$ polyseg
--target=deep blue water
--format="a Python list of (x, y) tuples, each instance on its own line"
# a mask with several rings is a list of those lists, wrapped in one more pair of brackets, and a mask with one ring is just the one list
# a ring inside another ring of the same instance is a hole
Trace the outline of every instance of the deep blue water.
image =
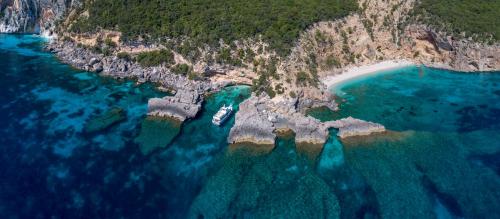
[[(155, 90), (153, 86), (146, 84), (138, 86), (132, 81), (117, 81), (113, 79), (100, 77), (93, 73), (82, 72), (60, 63), (53, 55), (42, 50), (43, 40), (35, 36), (21, 35), (0, 35), (0, 129), (1, 133), (0, 142), (0, 218), (49, 218), (53, 216), (57, 218), (160, 218), (181, 217), (186, 214), (189, 205), (199, 189), (207, 171), (225, 147), (225, 141), (234, 117), (221, 128), (212, 126), (210, 122), (211, 117), (222, 104), (238, 103), (249, 96), (249, 87), (232, 87), (207, 98), (205, 108), (196, 120), (185, 124), (180, 135), (171, 142), (168, 147), (148, 149), (143, 153), (142, 147), (150, 147), (138, 143), (138, 137), (142, 134), (155, 143), (154, 139), (170, 139), (178, 133), (179, 126), (170, 121), (145, 118), (148, 98), (169, 95)], [(89, 133), (85, 131), (89, 121), (117, 107), (124, 110), (126, 119), (103, 129)], [(150, 121), (150, 126), (142, 125)]]
[[(57, 61), (52, 54), (42, 51), (43, 39), (26, 35), (0, 35), (0, 218), (179, 218), (204, 216), (208, 218), (331, 218), (339, 214), (343, 218), (500, 218), (500, 73), (468, 74), (414, 67), (396, 70), (347, 82), (334, 91), (343, 101), (339, 112), (315, 111), (310, 113), (323, 120), (352, 116), (381, 123), (392, 131), (386, 134), (340, 141), (333, 130), (325, 146), (294, 145), (293, 134), (280, 135), (275, 146), (229, 145), (225, 144), (234, 117), (221, 128), (211, 125), (210, 119), (222, 104), (239, 103), (249, 96), (249, 87), (231, 87), (208, 97), (200, 116), (181, 125), (172, 121), (146, 117), (147, 99), (166, 95), (148, 84), (136, 86), (134, 81), (119, 81), (76, 70)], [(123, 110), (122, 118), (102, 128), (90, 130), (89, 125), (118, 108)]]

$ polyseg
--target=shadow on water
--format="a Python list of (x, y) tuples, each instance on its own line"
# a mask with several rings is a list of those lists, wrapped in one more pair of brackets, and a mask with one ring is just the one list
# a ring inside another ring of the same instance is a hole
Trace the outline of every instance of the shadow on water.
[(474, 163), (480, 163), (480, 165), (483, 165), (490, 168), (494, 170), (499, 177), (500, 175), (500, 151), (492, 154), (491, 154), (471, 155), (467, 158)]
[(438, 189), (434, 182), (431, 181), (428, 176), (424, 175), (422, 178), (422, 184), (426, 189), (430, 197), (434, 202), (435, 207), (435, 211), (437, 218), (463, 218), (464, 215), (456, 199), (450, 195), (440, 191)]

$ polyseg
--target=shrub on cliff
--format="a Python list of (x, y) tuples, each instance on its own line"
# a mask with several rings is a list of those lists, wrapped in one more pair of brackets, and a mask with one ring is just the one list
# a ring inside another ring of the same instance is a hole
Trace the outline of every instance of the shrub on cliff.
[(117, 44), (110, 38), (106, 38), (104, 41), (104, 43), (107, 47), (112, 48), (118, 47), (117, 46)]
[(423, 0), (415, 8), (414, 12), (418, 19), (422, 22), (441, 29), (453, 34), (458, 35), (465, 33), (467, 37), (472, 36), (478, 40), (487, 42), (494, 41), (500, 41), (500, 1), (496, 0), (473, 1), (469, 0), (448, 0), (444, 1), (428, 0)]
[(137, 57), (137, 61), (141, 66), (146, 67), (158, 66), (159, 65), (164, 64), (168, 66), (174, 63), (174, 54), (169, 50), (164, 49), (162, 50), (147, 52), (145, 52), (139, 53)]
[(130, 55), (126, 52), (119, 52), (117, 55), (118, 58), (121, 59), (125, 60), (126, 61), (130, 61), (131, 59)]
[(297, 73), (296, 79), (296, 83), (297, 85), (306, 86), (309, 81), (311, 80), (309, 76), (306, 72), (302, 71), (301, 71)]
[(191, 67), (189, 65), (185, 64), (178, 64), (176, 65), (171, 69), (173, 73), (186, 76), (187, 75), (191, 72)]

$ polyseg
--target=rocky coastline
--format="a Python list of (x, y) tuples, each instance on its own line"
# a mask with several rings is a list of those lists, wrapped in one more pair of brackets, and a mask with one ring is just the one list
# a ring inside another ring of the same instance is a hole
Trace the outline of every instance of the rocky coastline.
[[(463, 71), (487, 71), (500, 69), (500, 44), (488, 45), (475, 42), (471, 39), (456, 39), (422, 24), (408, 24), (409, 13), (414, 5), (415, 1), (379, 1), (365, 2), (364, 10), (334, 21), (319, 22), (304, 32), (289, 56), (281, 59), (276, 65), (275, 77), (267, 83), (276, 96), (270, 97), (266, 94), (255, 94), (241, 104), (227, 141), (231, 143), (250, 142), (260, 144), (274, 144), (276, 133), (282, 130), (290, 130), (294, 132), (297, 143), (315, 144), (325, 144), (329, 128), (339, 129), (338, 136), (344, 138), (382, 132), (386, 129), (381, 125), (348, 117), (340, 120), (323, 123), (311, 117), (305, 116), (307, 109), (324, 106), (332, 110), (339, 110), (334, 97), (320, 79), (340, 73), (354, 66), (365, 66), (385, 60), (397, 60), (406, 59), (414, 63), (434, 67)], [(156, 83), (159, 87), (175, 91), (175, 95), (148, 100), (148, 115), (173, 118), (180, 121), (194, 118), (202, 108), (205, 94), (216, 91), (230, 83), (238, 83), (238, 75), (251, 72), (253, 76), (245, 77), (246, 82), (259, 79), (256, 68), (238, 68), (237, 74), (227, 74), (223, 68), (218, 68), (216, 63), (197, 63), (217, 75), (225, 75), (226, 83), (218, 83), (209, 76), (201, 80), (190, 80), (186, 76), (173, 73), (168, 66), (144, 67), (133, 61), (119, 58), (115, 55), (106, 56), (92, 51), (73, 38), (65, 40), (63, 36), (72, 35), (64, 30), (56, 30), (55, 21), (69, 22), (64, 16), (82, 2), (78, 1), (52, 3), (45, 0), (16, 0), (6, 3), (0, 1), (0, 8), (6, 8), (6, 13), (0, 21), (0, 32), (35, 32), (57, 36), (45, 48), (54, 53), (61, 61), (79, 69), (96, 72), (104, 76), (134, 79), (139, 83), (147, 82)], [(390, 16), (395, 19), (386, 24), (376, 21), (375, 16)], [(177, 55), (178, 62), (196, 66)], [(264, 61), (269, 58), (269, 54), (256, 54)], [(365, 25), (368, 20), (374, 25), (369, 29)], [(332, 65), (328, 65), (328, 60), (333, 58)], [(84, 45), (102, 46), (97, 44)]]
[(64, 41), (54, 41), (46, 45), (47, 50), (52, 52), (63, 62), (81, 70), (96, 72), (102, 75), (120, 79), (128, 78), (137, 80), (138, 83), (150, 82), (158, 84), (162, 88), (167, 88), (175, 91), (175, 95), (161, 98), (153, 98), (148, 101), (148, 115), (162, 117), (170, 117), (178, 120), (182, 122), (187, 119), (194, 118), (201, 109), (205, 93), (215, 91), (220, 89), (222, 85), (210, 83), (209, 81), (196, 81), (190, 80), (184, 76), (174, 74), (166, 66), (152, 67), (145, 68), (136, 63), (112, 56), (105, 56), (91, 52), (87, 49), (78, 47), (74, 42)]
[(323, 123), (316, 119), (299, 112), (296, 106), (296, 99), (290, 99), (277, 101), (269, 98), (266, 94), (258, 96), (254, 95), (240, 104), (240, 109), (236, 115), (236, 121), (230, 132), (227, 142), (231, 144), (243, 143), (266, 144), (274, 144), (277, 132), (281, 131), (292, 130), (295, 134), (295, 140), (296, 144), (316, 144), (323, 145), (327, 140), (330, 128), (339, 129), (338, 136), (341, 138), (369, 135), (373, 133), (385, 132), (385, 127), (382, 125), (357, 119), (350, 117), (344, 119), (333, 121)]

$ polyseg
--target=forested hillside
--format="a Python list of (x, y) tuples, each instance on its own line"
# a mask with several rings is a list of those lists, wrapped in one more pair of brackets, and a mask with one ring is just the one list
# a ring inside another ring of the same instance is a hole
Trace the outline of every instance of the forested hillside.
[(447, 32), (457, 35), (465, 31), (467, 37), (472, 36), (480, 41), (491, 42), (500, 40), (500, 0), (422, 0), (415, 9), (416, 15), (421, 15), (420, 18), (423, 22), (438, 28), (442, 28)]
[(357, 2), (353, 0), (338, 0), (334, 1), (314, 0), (195, 0), (188, 1), (158, 0), (96, 0), (85, 5), (83, 9), (89, 12), (89, 19), (79, 19), (71, 30), (75, 32), (88, 32), (95, 31), (97, 27), (108, 29), (115, 29), (121, 31), (123, 40), (128, 40), (140, 37), (148, 39), (157, 39), (161, 37), (168, 37), (175, 38), (188, 37), (196, 44), (206, 43), (211, 44), (217, 43), (220, 38), (228, 42), (238, 39), (244, 39), (261, 34), (267, 43), (280, 54), (287, 53), (301, 32), (308, 26), (316, 22), (324, 20), (330, 20), (344, 16), (357, 9)]

